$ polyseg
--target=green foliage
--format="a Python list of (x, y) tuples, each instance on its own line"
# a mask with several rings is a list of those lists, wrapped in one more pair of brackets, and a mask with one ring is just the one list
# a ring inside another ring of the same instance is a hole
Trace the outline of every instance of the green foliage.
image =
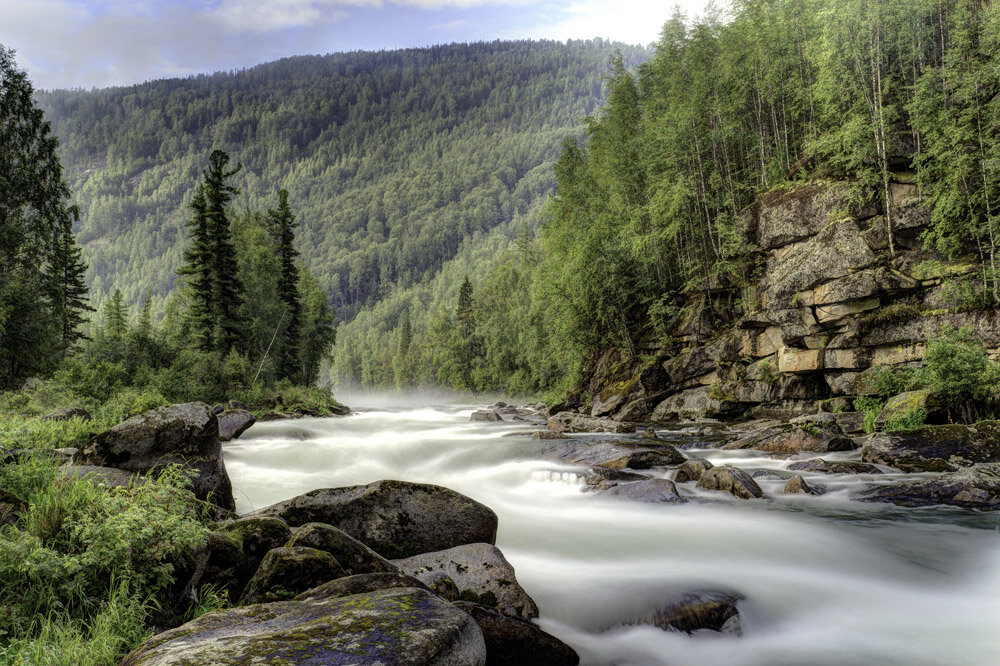
[(957, 330), (947, 325), (938, 337), (928, 343), (924, 366), (921, 371), (920, 377), (925, 386), (946, 403), (950, 411), (956, 411), (965, 422), (973, 423), (977, 404), (995, 398), (1000, 388), (1000, 366), (991, 362), (983, 344), (973, 337), (971, 329), (966, 327)]
[(41, 109), (36, 107), (32, 86), (24, 72), (17, 69), (12, 52), (0, 44), (0, 212), (0, 389), (12, 388), (30, 375), (46, 372), (83, 337), (79, 327), (89, 306), (82, 277), (86, 269), (73, 233), (73, 225), (78, 216), (78, 208), (69, 204), (69, 192), (57, 152), (58, 144)]
[(874, 431), (874, 422), (885, 406), (885, 400), (883, 399), (868, 395), (862, 395), (854, 399), (854, 407), (856, 411), (863, 413), (864, 416), (863, 425), (865, 432), (870, 433)]
[(922, 408), (912, 408), (906, 410), (904, 413), (888, 420), (882, 428), (886, 431), (912, 430), (922, 428), (926, 423), (927, 417), (926, 410)]
[(5, 637), (0, 652), (10, 663), (97, 664), (115, 663), (144, 636), (147, 613), (172, 583), (175, 563), (206, 540), (205, 511), (187, 488), (191, 474), (173, 466), (156, 478), (125, 488), (106, 488), (87, 480), (67, 479), (54, 483), (58, 470), (43, 455), (0, 467), (0, 484), (27, 505), (16, 524), (0, 528), (0, 634)]

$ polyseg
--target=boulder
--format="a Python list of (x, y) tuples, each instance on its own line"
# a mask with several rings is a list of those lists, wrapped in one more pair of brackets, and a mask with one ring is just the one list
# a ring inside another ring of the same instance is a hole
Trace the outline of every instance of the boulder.
[(249, 411), (238, 409), (235, 410), (232, 409), (220, 412), (217, 416), (221, 441), (230, 441), (237, 438), (251, 426), (256, 422), (256, 418)]
[(741, 634), (738, 605), (745, 597), (739, 593), (714, 590), (707, 590), (684, 594), (677, 600), (668, 604), (657, 610), (648, 617), (641, 619), (638, 623), (651, 624), (665, 630), (683, 631), (689, 634), (699, 630), (706, 629), (718, 632), (729, 632)]
[(815, 458), (793, 463), (788, 466), (788, 470), (817, 473), (836, 474), (883, 474), (882, 470), (870, 463), (851, 461), (828, 461), (822, 458)]
[(643, 474), (628, 471), (620, 469), (600, 467), (596, 467), (589, 470), (587, 474), (583, 477), (584, 482), (589, 489), (599, 491), (608, 489), (617, 485), (621, 482), (639, 481), (648, 479), (649, 477)]
[(628, 433), (635, 432), (635, 427), (609, 418), (587, 416), (573, 412), (559, 412), (549, 418), (547, 422), (548, 429), (560, 432), (599, 432)]
[(79, 407), (69, 407), (57, 410), (40, 418), (43, 421), (62, 421), (74, 419), (78, 419), (82, 421), (90, 421), (92, 417), (88, 411)]
[(740, 411), (740, 404), (735, 400), (722, 400), (716, 397), (712, 387), (706, 386), (700, 386), (682, 391), (667, 398), (659, 403), (654, 409), (650, 417), (651, 421), (658, 422), (681, 419), (713, 418), (731, 415)]
[(837, 423), (845, 434), (859, 434), (864, 432), (864, 420), (865, 416), (863, 412), (843, 412), (834, 414)]
[(652, 478), (639, 481), (620, 483), (601, 491), (602, 495), (622, 497), (645, 502), (664, 503), (683, 503), (688, 500), (678, 494), (676, 487), (671, 480), (660, 478)]
[(911, 417), (914, 413), (922, 411), (924, 418), (943, 412), (943, 406), (933, 393), (925, 389), (906, 392), (890, 397), (885, 406), (873, 422), (873, 427), (877, 430), (889, 428), (900, 421)]
[(174, 463), (196, 470), (197, 476), (192, 482), (195, 495), (229, 511), (236, 510), (231, 483), (225, 468), (219, 436), (218, 419), (206, 403), (195, 402), (161, 407), (133, 417), (94, 437), (81, 453), (76, 463), (118, 468), (142, 474), (158, 471)]
[(542, 431), (535, 431), (530, 434), (533, 439), (545, 440), (568, 439), (564, 432), (553, 430), (544, 430)]
[(415, 577), (429, 585), (435, 574), (443, 573), (449, 577), (459, 589), (461, 599), (494, 608), (508, 615), (530, 619), (538, 616), (538, 606), (516, 581), (514, 569), (495, 546), (485, 543), (474, 543), (394, 561), (402, 572)]
[(291, 599), (303, 592), (330, 580), (344, 576), (345, 572), (337, 560), (328, 552), (306, 547), (280, 547), (271, 550), (267, 553), (255, 573), (246, 586), (240, 605), (267, 603)]
[(930, 426), (915, 430), (876, 433), (867, 439), (861, 451), (862, 461), (891, 466), (906, 472), (945, 471), (954, 471), (960, 467), (986, 462), (1000, 462), (1000, 421), (985, 421), (972, 425), (952, 425)]
[(644, 446), (637, 446), (631, 442), (615, 443), (604, 442), (590, 445), (574, 445), (560, 446), (552, 453), (563, 462), (596, 466), (613, 469), (636, 469), (641, 470), (683, 463), (687, 458), (673, 447), (665, 442), (655, 448)]
[(494, 409), (488, 409), (486, 410), (478, 410), (472, 413), (470, 417), (470, 422), (499, 422), (504, 420), (498, 410)]
[(783, 489), (784, 494), (801, 494), (818, 495), (820, 493), (809, 485), (801, 475), (797, 475), (790, 479), (789, 479)]
[(521, 665), (542, 666), (571, 666), (579, 663), (579, 657), (573, 649), (557, 638), (547, 633), (531, 622), (504, 614), (497, 611), (474, 603), (459, 601), (454, 605), (472, 616), (482, 630), (486, 648), (486, 666), (506, 666)]
[(713, 465), (710, 461), (703, 459), (689, 459), (682, 464), (676, 471), (674, 475), (674, 481), (677, 483), (683, 483), (693, 481), (698, 481), (704, 471), (713, 467)]
[[(819, 233), (826, 227), (831, 216), (848, 211), (853, 214), (870, 211), (852, 205), (850, 195), (845, 189), (819, 183), (785, 191), (776, 191), (763, 195), (757, 203), (756, 230), (756, 244), (763, 250), (772, 249), (805, 239)], [(876, 210), (869, 206), (871, 211)]]
[(720, 490), (742, 499), (762, 498), (766, 496), (760, 487), (746, 471), (730, 466), (716, 466), (703, 471), (696, 486), (708, 490)]
[(253, 515), (280, 517), (293, 527), (312, 522), (319, 522), (335, 526), (384, 557), (404, 557), (441, 550), (468, 543), (494, 543), (497, 529), (497, 515), (487, 507), (453, 490), (433, 485), (387, 480), (359, 486), (318, 489), (260, 510)]
[(663, 362), (662, 366), (667, 376), (667, 386), (675, 390), (688, 388), (692, 380), (714, 372), (717, 368), (717, 361), (711, 357), (704, 347), (684, 348), (676, 355)]
[(344, 597), (286, 601), (248, 606), (209, 613), (180, 627), (148, 639), (125, 658), (121, 666), (163, 666), (181, 664), (212, 664), (218, 666), (233, 666), (251, 664), (383, 664), (397, 666), (484, 666), (486, 651), (481, 630), (470, 615), (423, 589), (397, 588)]
[(244, 556), (244, 568), (240, 573), (241, 589), (254, 574), (263, 559), (270, 550), (283, 546), (291, 539), (292, 533), (288, 525), (279, 518), (271, 516), (252, 516), (216, 525), (215, 531), (235, 543)]
[(240, 543), (231, 536), (216, 532), (210, 532), (205, 543), (193, 552), (191, 561), (180, 567), (176, 573), (177, 581), (187, 581), (181, 596), (189, 600), (195, 596), (200, 588), (206, 585), (212, 585), (218, 590), (224, 591), (229, 599), (236, 600), (241, 597), (248, 581), (256, 569), (256, 564), (250, 569)]
[(867, 491), (859, 498), (865, 501), (889, 502), (908, 507), (939, 505), (945, 505), (984, 510), (1000, 510), (1000, 463), (985, 463), (975, 465), (958, 471), (940, 475), (931, 479), (910, 481), (878, 487)]
[(321, 523), (309, 523), (299, 528), (285, 546), (292, 547), (310, 547), (327, 552), (334, 556), (345, 569), (346, 575), (372, 573), (397, 572), (397, 567), (362, 543), (337, 528)]
[(793, 453), (805, 451), (823, 452), (852, 450), (855, 446), (853, 441), (844, 435), (832, 414), (826, 413), (819, 413), (795, 417), (786, 423), (764, 425), (761, 429), (748, 431), (731, 443), (725, 444), (724, 449), (753, 449), (775, 453)]
[(428, 589), (420, 580), (397, 571), (390, 572), (352, 575), (334, 579), (301, 593), (294, 598), (298, 600), (310, 600), (351, 596), (385, 589), (402, 588), (411, 588)]

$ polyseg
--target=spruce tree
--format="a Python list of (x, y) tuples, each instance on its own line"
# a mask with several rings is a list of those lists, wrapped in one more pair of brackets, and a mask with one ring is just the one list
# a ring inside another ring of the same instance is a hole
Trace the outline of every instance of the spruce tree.
[(239, 190), (225, 182), (242, 169), (240, 164), (230, 171), (226, 171), (230, 157), (222, 150), (214, 150), (210, 156), (209, 165), (204, 174), (205, 211), (209, 244), (212, 251), (211, 262), (214, 298), (213, 308), (216, 326), (216, 349), (225, 356), (243, 340), (247, 320), (240, 312), (244, 290), (243, 285), (238, 275), (238, 268), (227, 211), (228, 204)]
[(193, 214), (187, 223), (191, 244), (184, 254), (184, 263), (177, 273), (186, 277), (190, 301), (186, 316), (194, 337), (200, 349), (206, 352), (212, 351), (215, 345), (214, 282), (212, 267), (212, 250), (209, 234), (205, 185), (200, 183), (190, 203)]
[(282, 188), (278, 193), (278, 208), (268, 210), (267, 216), (268, 228), (280, 262), (280, 274), (278, 280), (278, 296), (284, 306), (284, 313), (281, 334), (281, 343), (278, 360), (278, 373), (281, 378), (295, 379), (298, 373), (301, 326), (301, 301), (298, 287), (299, 273), (295, 260), (299, 253), (293, 246), (294, 230), (297, 224), (288, 204), (288, 192)]
[(80, 340), (86, 340), (90, 338), (79, 329), (86, 320), (85, 313), (94, 311), (87, 297), (88, 290), (83, 278), (88, 268), (81, 256), (81, 252), (72, 230), (72, 222), (77, 216), (77, 209), (72, 207), (69, 215), (61, 223), (47, 263), (48, 296), (55, 319), (59, 337), (59, 345), (63, 354), (70, 352)]

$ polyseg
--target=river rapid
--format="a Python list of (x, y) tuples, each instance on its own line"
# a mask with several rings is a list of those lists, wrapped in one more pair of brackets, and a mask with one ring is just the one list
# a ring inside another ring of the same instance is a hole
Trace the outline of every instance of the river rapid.
[[(893, 480), (876, 476), (804, 474), (807, 482), (827, 488), (824, 496), (782, 495), (782, 479), (757, 479), (771, 499), (744, 501), (684, 484), (678, 488), (693, 501), (683, 504), (652, 504), (587, 492), (579, 474), (586, 469), (544, 458), (557, 442), (533, 440), (526, 435), (538, 425), (469, 422), (474, 405), (373, 408), (347, 417), (258, 423), (225, 448), (225, 459), (241, 514), (317, 488), (354, 485), (389, 479), (438, 484), (457, 490), (492, 508), (499, 515), (498, 546), (515, 568), (518, 580), (540, 606), (540, 626), (575, 647), (584, 665), (659, 665), (1000, 665), (1000, 515), (953, 509), (912, 509), (853, 501), (850, 496), (864, 485)], [(743, 636), (701, 630), (692, 635), (629, 623), (687, 592), (710, 589), (735, 591), (747, 597), (740, 605)], [(685, 454), (748, 469), (779, 471), (804, 455), (780, 461), (748, 452), (699, 448), (695, 435), (658, 429), (659, 435), (693, 445)], [(824, 457), (848, 460), (847, 454)]]

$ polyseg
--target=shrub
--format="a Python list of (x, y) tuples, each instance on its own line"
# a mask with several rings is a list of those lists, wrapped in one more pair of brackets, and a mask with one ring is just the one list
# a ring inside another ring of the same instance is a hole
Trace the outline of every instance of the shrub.
[(956, 411), (964, 422), (973, 422), (977, 404), (994, 398), (1000, 385), (1000, 368), (991, 362), (983, 345), (973, 338), (971, 329), (964, 327), (958, 330), (946, 325), (939, 336), (928, 344), (924, 367), (919, 374), (921, 382), (947, 404), (949, 412)]

